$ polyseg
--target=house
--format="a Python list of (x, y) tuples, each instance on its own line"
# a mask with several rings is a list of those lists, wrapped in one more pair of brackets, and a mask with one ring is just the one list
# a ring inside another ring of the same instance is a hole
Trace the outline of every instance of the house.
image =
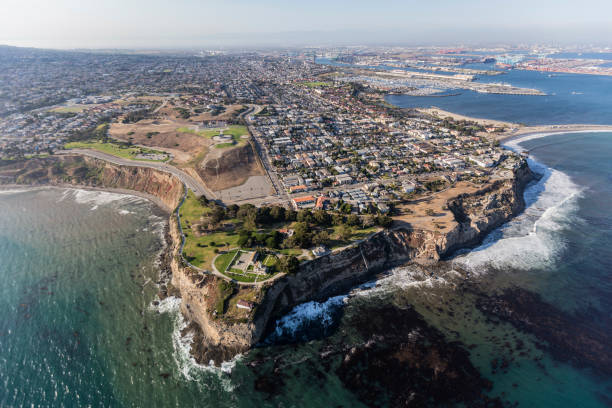
[(295, 193), (304, 192), (308, 191), (308, 187), (305, 185), (299, 185), (295, 186), (290, 186), (289, 188), (289, 192), (291, 193)]
[(305, 197), (293, 198), (292, 202), (296, 210), (302, 209), (305, 208), (311, 208), (315, 206), (315, 200), (314, 196), (303, 196)]
[(247, 301), (240, 299), (242, 300), (238, 300), (237, 305), (236, 303), (237, 308), (244, 309), (251, 311), (254, 307), (255, 306), (254, 303)]
[(413, 183), (408, 181), (404, 181), (406, 182), (402, 183), (402, 191), (405, 193), (409, 193), (413, 192), (416, 188), (416, 185)]
[(348, 175), (344, 174), (340, 174), (340, 175), (335, 176), (336, 182), (336, 184), (342, 185), (343, 184), (351, 184), (353, 181), (352, 177), (351, 177)]
[(328, 201), (327, 197), (321, 196), (319, 198), (318, 196), (316, 203), (315, 208), (320, 209), (325, 209), (325, 208)]
[(295, 230), (291, 229), (281, 228), (283, 229), (279, 229), (278, 232), (285, 235), (289, 237), (293, 236)]
[(313, 254), (318, 257), (328, 254), (330, 252), (326, 247), (322, 245), (322, 246), (315, 247), (312, 251)]

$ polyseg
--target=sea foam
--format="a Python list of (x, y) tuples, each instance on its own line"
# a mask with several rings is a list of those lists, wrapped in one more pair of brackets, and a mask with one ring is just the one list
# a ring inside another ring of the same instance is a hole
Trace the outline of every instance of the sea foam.
[[(508, 267), (525, 270), (535, 268), (551, 267), (565, 249), (565, 244), (559, 237), (558, 231), (571, 227), (571, 223), (580, 222), (576, 215), (579, 200), (583, 190), (564, 173), (528, 158), (529, 167), (542, 177), (539, 181), (527, 187), (524, 194), (526, 208), (523, 213), (487, 236), (480, 246), (469, 252), (454, 259), (457, 264), (473, 273), (484, 273), (488, 265), (498, 269)], [(521, 142), (551, 135), (547, 133), (530, 135), (509, 142), (506, 146), (516, 151), (522, 151)]]
[(180, 311), (181, 299), (177, 297), (170, 296), (162, 300), (156, 305), (151, 304), (149, 308), (160, 313), (167, 313), (172, 317), (174, 325), (172, 334), (173, 356), (175, 362), (178, 370), (186, 381), (195, 381), (201, 383), (207, 383), (206, 374), (212, 374), (219, 378), (221, 384), (225, 391), (230, 392), (235, 389), (230, 379), (226, 374), (231, 373), (236, 364), (243, 356), (239, 354), (229, 361), (223, 362), (219, 368), (211, 363), (207, 365), (198, 363), (191, 354), (191, 348), (193, 341), (193, 333), (187, 333), (183, 336), (182, 331), (189, 325)]
[(69, 198), (80, 204), (92, 204), (91, 211), (95, 210), (100, 206), (116, 202), (120, 202), (122, 204), (132, 204), (146, 202), (145, 199), (137, 196), (126, 194), (95, 190), (73, 189), (66, 189), (59, 201), (63, 201), (64, 199)]

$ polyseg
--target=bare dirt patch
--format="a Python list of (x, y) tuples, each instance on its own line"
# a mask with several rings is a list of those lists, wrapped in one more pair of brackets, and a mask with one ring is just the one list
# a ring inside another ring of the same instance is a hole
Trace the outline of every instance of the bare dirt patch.
[(483, 188), (483, 186), (464, 181), (462, 181), (447, 189), (431, 195), (416, 199), (407, 203), (398, 206), (399, 216), (393, 217), (396, 221), (410, 224), (411, 227), (424, 230), (445, 232), (453, 228), (456, 224), (455, 218), (453, 214), (447, 207), (448, 201), (462, 194), (471, 194)]
[(250, 144), (226, 150), (215, 149), (218, 151), (211, 150), (210, 157), (206, 157), (202, 164), (197, 167), (197, 171), (209, 188), (215, 191), (225, 190), (230, 188), (239, 186), (245, 183), (249, 177), (264, 175), (263, 169), (261, 167)]
[(200, 153), (206, 149), (212, 143), (201, 136), (189, 133), (178, 132), (177, 129), (186, 124), (186, 123), (168, 119), (161, 120), (147, 119), (134, 123), (113, 123), (109, 131), (111, 137), (138, 145), (161, 149), (169, 152), (173, 154), (175, 163), (187, 163)]

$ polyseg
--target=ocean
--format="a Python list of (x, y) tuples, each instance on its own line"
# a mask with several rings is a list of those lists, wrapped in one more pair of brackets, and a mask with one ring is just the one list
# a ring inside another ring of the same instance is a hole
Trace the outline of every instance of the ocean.
[[(96, 191), (51, 188), (19, 189), (0, 192), (0, 337), (0, 406), (68, 406), (119, 407), (168, 406), (263, 407), (382, 406), (410, 400), (431, 405), (481, 406), (480, 393), (510, 407), (611, 407), (612, 379), (607, 361), (610, 355), (612, 296), (612, 133), (585, 132), (534, 137), (508, 142), (509, 148), (530, 150), (532, 168), (542, 176), (525, 191), (527, 210), (517, 218), (490, 234), (478, 248), (458, 254), (434, 268), (407, 266), (395, 268), (370, 283), (321, 303), (311, 302), (299, 306), (276, 323), (276, 329), (260, 347), (219, 367), (196, 364), (188, 352), (190, 339), (179, 336), (185, 324), (178, 311), (179, 299), (169, 298), (157, 303), (158, 258), (163, 248), (164, 217), (148, 201), (134, 196)], [(504, 109), (486, 104), (473, 114), (490, 118)], [(537, 98), (523, 107), (523, 122), (529, 123)], [(434, 373), (448, 365), (453, 369), (447, 378)], [(600, 123), (609, 123), (606, 109), (599, 110)], [(541, 123), (562, 122), (550, 114)], [(439, 399), (430, 401), (418, 400), (428, 394)], [(579, 116), (566, 122), (583, 122)]]

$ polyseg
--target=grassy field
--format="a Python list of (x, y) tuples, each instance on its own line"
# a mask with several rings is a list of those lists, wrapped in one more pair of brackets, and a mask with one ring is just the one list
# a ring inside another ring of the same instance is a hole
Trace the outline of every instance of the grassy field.
[(330, 246), (333, 249), (338, 248), (349, 245), (353, 242), (361, 240), (365, 238), (369, 235), (379, 230), (379, 227), (374, 226), (369, 228), (361, 229), (352, 227), (352, 233), (351, 237), (347, 240), (341, 240), (336, 238), (339, 230), (340, 226), (333, 226), (329, 232), (332, 239)]
[(232, 147), (238, 145), (235, 143), (219, 143), (221, 144), (216, 144), (215, 147), (218, 148), (222, 149), (223, 148), (227, 148)]
[[(213, 259), (215, 262), (215, 266), (219, 272), (224, 273), (229, 277), (238, 281), (247, 282), (259, 281), (267, 279), (274, 275), (259, 276), (251, 273), (244, 274), (238, 273), (225, 272), (237, 250), (233, 249), (227, 253), (219, 255), (220, 251), (239, 247), (238, 243), (239, 235), (227, 227), (228, 231), (218, 231), (206, 233), (199, 236), (192, 230), (191, 226), (199, 222), (202, 215), (210, 211), (209, 207), (204, 207), (190, 189), (185, 201), (180, 210), (181, 223), (186, 239), (183, 254), (188, 261), (194, 266), (211, 271)], [(288, 249), (278, 251), (284, 254), (302, 254), (301, 250)], [(240, 220), (234, 219), (224, 222), (233, 224), (234, 228), (240, 224)], [(274, 229), (262, 231), (268, 233)], [(274, 264), (277, 258), (273, 255)], [(268, 261), (272, 264), (272, 258)]]
[(215, 260), (214, 264), (218, 271), (222, 273), (225, 273), (231, 262), (234, 258), (238, 250), (233, 250), (223, 254), (219, 255)]
[(228, 231), (220, 231), (204, 234), (198, 237), (190, 227), (198, 222), (202, 215), (210, 211), (208, 207), (203, 207), (191, 190), (190, 190), (186, 199), (180, 210), (181, 220), (181, 225), (186, 236), (186, 240), (184, 250), (184, 256), (194, 265), (203, 269), (211, 270), (212, 264), (212, 260), (216, 257), (215, 249), (227, 249), (237, 247), (238, 234)]
[(265, 259), (262, 261), (263, 265), (268, 267), (272, 267), (277, 264), (278, 259), (276, 256), (272, 255), (267, 255)]
[(239, 141), (242, 136), (248, 134), (248, 131), (246, 127), (241, 125), (231, 125), (224, 129), (219, 128), (209, 129), (205, 129), (197, 131), (188, 127), (181, 127), (176, 130), (180, 133), (185, 133), (196, 134), (210, 139), (213, 137), (219, 135), (223, 130), (223, 134), (231, 135), (235, 141)]
[(147, 161), (164, 161), (162, 160), (153, 160), (137, 158), (135, 156), (142, 153), (161, 154), (165, 154), (164, 152), (138, 147), (129, 147), (124, 145), (113, 143), (97, 141), (94, 142), (90, 141), (85, 142), (74, 142), (66, 143), (64, 147), (67, 149), (91, 149), (112, 155), (118, 157), (132, 160)]
[(303, 250), (302, 249), (290, 248), (285, 248), (287, 249), (282, 249), (278, 251), (280, 253), (284, 255), (288, 255), (299, 256), (303, 253)]
[(230, 273), (232, 272), (226, 274), (231, 278), (241, 282), (255, 282), (256, 280), (259, 282), (264, 281), (274, 276), (270, 274), (266, 275), (259, 275), (251, 273), (241, 274), (243, 273)]

